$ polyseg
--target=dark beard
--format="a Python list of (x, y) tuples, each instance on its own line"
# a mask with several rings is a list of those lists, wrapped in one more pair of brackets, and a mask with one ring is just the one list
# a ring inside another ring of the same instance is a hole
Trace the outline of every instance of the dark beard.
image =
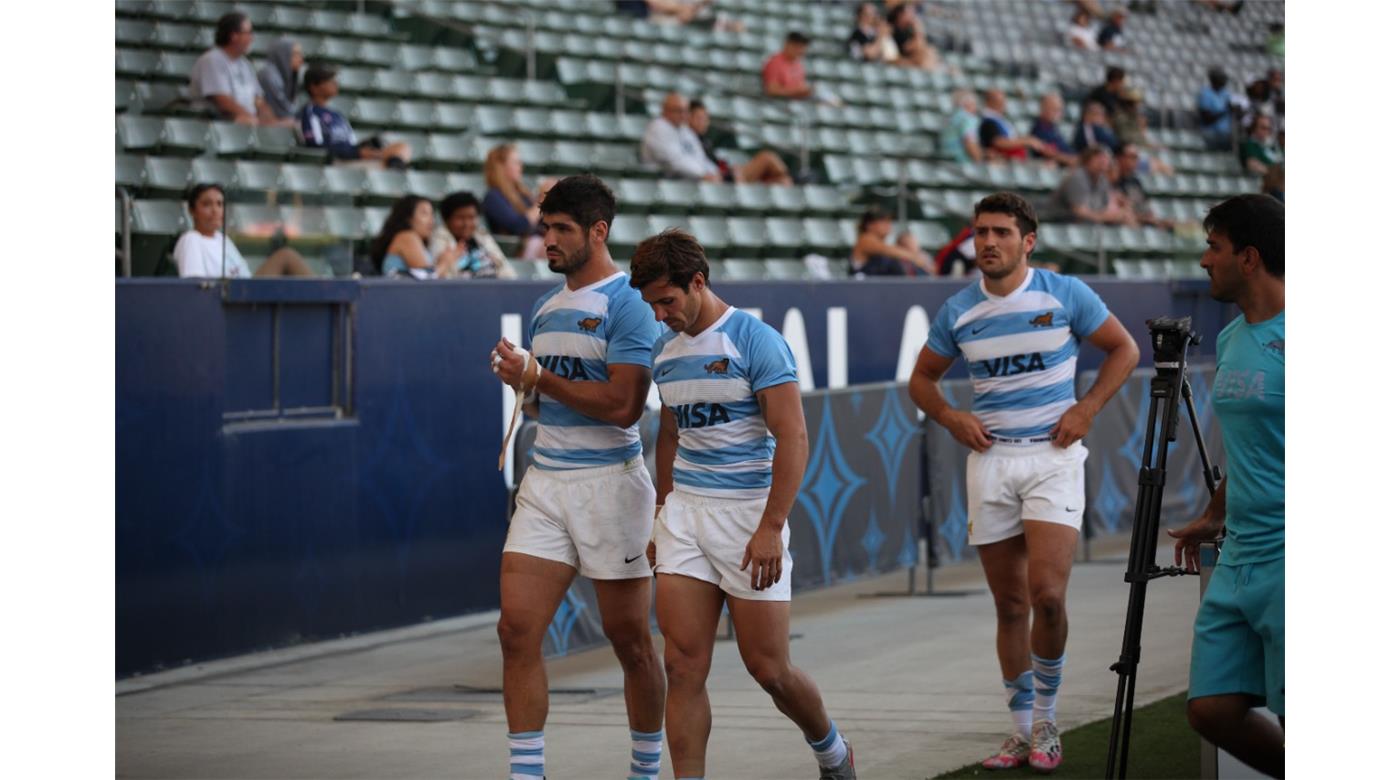
[(589, 256), (589, 251), (587, 245), (572, 255), (567, 255), (559, 259), (547, 258), (549, 269), (553, 272), (567, 275), (575, 272), (585, 265)]

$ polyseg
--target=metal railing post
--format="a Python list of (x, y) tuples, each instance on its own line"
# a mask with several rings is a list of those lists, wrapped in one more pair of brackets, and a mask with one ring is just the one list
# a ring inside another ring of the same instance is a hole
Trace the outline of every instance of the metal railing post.
[(123, 213), (122, 224), (122, 269), (124, 278), (130, 278), (132, 273), (131, 227), (132, 217), (132, 200), (128, 191), (123, 186), (116, 188), (121, 197)]
[(535, 81), (537, 66), (536, 59), (537, 55), (536, 44), (536, 22), (534, 13), (527, 11), (526, 16), (527, 29), (526, 50), (526, 79), (531, 82)]
[(624, 61), (617, 61), (615, 69), (615, 111), (616, 117), (620, 120), (624, 117), (625, 113), (626, 98), (625, 93), (626, 87), (624, 75)]

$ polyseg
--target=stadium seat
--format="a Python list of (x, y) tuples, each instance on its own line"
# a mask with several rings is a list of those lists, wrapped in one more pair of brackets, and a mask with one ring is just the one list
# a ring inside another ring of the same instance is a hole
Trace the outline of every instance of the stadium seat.
[(805, 218), (801, 223), (805, 246), (810, 251), (827, 256), (834, 255), (839, 256), (848, 254), (852, 245), (844, 240), (837, 222), (827, 218)]
[(207, 148), (218, 156), (225, 157), (241, 157), (247, 155), (255, 148), (256, 138), (255, 128), (249, 126), (224, 122), (215, 122), (210, 125), (210, 135)]
[(721, 265), (723, 279), (737, 281), (755, 281), (765, 279), (766, 269), (762, 260), (740, 259), (724, 260)]
[(616, 190), (619, 211), (630, 213), (644, 214), (653, 209), (659, 209), (660, 203), (659, 186), (657, 182), (645, 179), (627, 178), (618, 182)]
[(279, 186), (281, 168), (277, 163), (245, 160), (236, 160), (234, 164), (234, 173), (229, 192), (231, 199), (242, 202), (263, 203), (269, 201), (269, 193), (275, 193)]
[(408, 183), (406, 171), (385, 169), (372, 169), (366, 171), (365, 188), (363, 195), (364, 202), (368, 205), (391, 205), (408, 192)]
[(128, 152), (152, 152), (159, 148), (162, 129), (162, 120), (154, 118), (128, 115), (123, 115), (116, 120), (118, 146)]
[(801, 260), (778, 259), (769, 259), (763, 261), (764, 271), (764, 278), (768, 279), (789, 281), (804, 280), (808, 277), (807, 268)]
[(356, 166), (329, 166), (324, 168), (322, 175), (327, 201), (347, 205), (351, 204), (363, 194), (368, 188), (366, 168)]
[(707, 254), (713, 252), (719, 255), (724, 255), (729, 249), (731, 239), (725, 219), (717, 216), (697, 216), (689, 219), (689, 231), (706, 250)]
[(144, 166), (144, 189), (147, 197), (178, 199), (182, 198), (190, 183), (191, 175), (191, 165), (189, 160), (180, 158), (167, 158), (147, 157)]
[(924, 251), (933, 254), (951, 240), (950, 231), (941, 224), (933, 222), (913, 222), (908, 225), (908, 228)]
[(219, 183), (228, 191), (235, 177), (235, 164), (231, 161), (210, 157), (197, 157), (190, 161), (190, 183)]
[(117, 154), (115, 164), (116, 186), (125, 187), (134, 196), (137, 190), (143, 185), (144, 167), (144, 158), (135, 155)]
[[(327, 188), (325, 183), (324, 168), (319, 166), (288, 164), (279, 168), (279, 189), (281, 193), (292, 197), (297, 202), (309, 204), (324, 204)], [(288, 202), (283, 197), (282, 202)]]
[(729, 238), (729, 251), (736, 255), (749, 256), (755, 256), (763, 252), (769, 244), (769, 240), (763, 218), (758, 216), (750, 217), (731, 217), (726, 218), (726, 227)]
[(630, 256), (635, 245), (650, 235), (647, 218), (643, 216), (630, 214), (619, 214), (614, 217), (609, 234), (609, 242), (610, 248), (614, 254)]
[(163, 120), (160, 138), (160, 149), (163, 154), (171, 155), (192, 156), (203, 154), (208, 144), (210, 123), (201, 120), (168, 118)]
[(804, 234), (803, 221), (795, 218), (769, 217), (764, 219), (768, 242), (765, 252), (768, 256), (794, 257), (800, 250), (811, 247)]
[(182, 204), (172, 201), (137, 200), (133, 203), (132, 220), (132, 229), (134, 233), (168, 236), (172, 239), (189, 228), (189, 221)]

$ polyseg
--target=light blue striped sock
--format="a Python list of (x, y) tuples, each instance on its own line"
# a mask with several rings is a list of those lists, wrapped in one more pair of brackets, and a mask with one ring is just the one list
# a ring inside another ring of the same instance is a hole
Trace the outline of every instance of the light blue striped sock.
[(815, 754), (820, 768), (829, 768), (842, 766), (847, 757), (847, 747), (834, 722), (831, 720), (828, 734), (822, 739), (816, 742), (808, 741)]
[(627, 780), (656, 780), (659, 774), (664, 731), (646, 732), (631, 730), (632, 746), (630, 772)]
[(544, 776), (544, 735), (542, 730), (538, 731), (508, 733), (510, 756), (510, 780), (533, 780)]
[(1003, 681), (1007, 701), (1014, 724), (1021, 736), (1028, 740), (1031, 736), (1032, 712), (1035, 699), (1032, 670), (1028, 670), (1018, 675), (1014, 681)]
[(1045, 659), (1032, 654), (1032, 663), (1035, 691), (1033, 712), (1035, 721), (1047, 720), (1053, 722), (1055, 718), (1055, 712), (1058, 688), (1061, 682), (1065, 654), (1056, 659)]

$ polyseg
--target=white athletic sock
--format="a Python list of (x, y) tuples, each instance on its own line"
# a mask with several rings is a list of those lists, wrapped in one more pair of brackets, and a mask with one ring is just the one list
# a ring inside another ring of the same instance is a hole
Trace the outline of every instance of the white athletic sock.
[(1033, 674), (1031, 669), (1019, 674), (1014, 681), (1003, 681), (1007, 701), (1014, 725), (1023, 738), (1029, 740), (1031, 735), (1032, 718), (1035, 696), (1033, 688)]
[(1033, 711), (1035, 721), (1047, 720), (1053, 722), (1055, 718), (1055, 712), (1058, 688), (1061, 682), (1065, 654), (1056, 659), (1045, 659), (1032, 654), (1032, 663), (1035, 691)]
[(659, 774), (664, 731), (646, 732), (631, 730), (632, 744), (631, 763), (628, 780), (656, 780)]
[(510, 752), (510, 771), (509, 780), (536, 780), (544, 775), (544, 736), (542, 731), (507, 733)]
[(847, 747), (834, 722), (831, 721), (829, 731), (826, 737), (816, 742), (808, 741), (816, 756), (820, 768), (840, 767), (847, 759)]

